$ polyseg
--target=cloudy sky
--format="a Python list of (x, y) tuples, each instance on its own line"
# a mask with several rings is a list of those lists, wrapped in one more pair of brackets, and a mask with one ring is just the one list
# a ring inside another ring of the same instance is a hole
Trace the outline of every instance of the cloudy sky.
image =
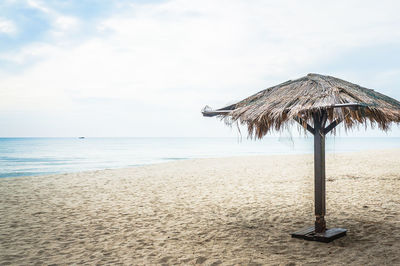
[[(88, 136), (92, 137), (147, 136), (235, 136), (237, 132), (215, 118), (203, 118), (199, 110), (206, 105), (220, 107), (241, 99), (260, 90), (290, 79), (298, 78), (311, 72), (336, 76), (400, 99), (400, 1), (230, 1), (204, 0), (200, 1), (180, 0), (163, 1), (71, 0), (48, 1), (38, 0), (1, 0), (0, 5), (0, 137), (29, 136)], [(352, 135), (381, 136), (381, 132), (360, 130)], [(387, 135), (400, 137), (400, 130), (397, 126)]]

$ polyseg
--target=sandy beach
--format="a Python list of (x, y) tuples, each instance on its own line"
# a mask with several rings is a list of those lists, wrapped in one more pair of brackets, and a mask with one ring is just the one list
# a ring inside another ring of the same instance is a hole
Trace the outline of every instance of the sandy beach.
[(328, 244), (292, 239), (290, 233), (313, 224), (313, 155), (263, 156), (187, 160), (127, 169), (107, 170), (34, 177), (4, 178), (0, 180), (0, 264), (90, 264), (173, 265), (177, 264), (232, 265), (338, 265), (342, 264), (361, 265), (400, 265), (400, 150), (380, 151), (327, 155), (327, 226), (348, 228), (347, 236)]

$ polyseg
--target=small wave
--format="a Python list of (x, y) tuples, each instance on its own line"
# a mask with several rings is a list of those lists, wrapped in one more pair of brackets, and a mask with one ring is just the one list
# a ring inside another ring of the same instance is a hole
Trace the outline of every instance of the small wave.
[(165, 157), (160, 159), (165, 160), (185, 160), (190, 158), (184, 157)]
[(1, 158), (0, 156), (0, 161), (11, 162), (21, 162), (38, 163), (42, 163), (42, 162), (46, 163), (57, 162), (63, 162), (67, 161), (64, 159), (46, 158), (33, 158), (35, 157), (30, 158), (16, 157), (12, 157), (2, 156)]

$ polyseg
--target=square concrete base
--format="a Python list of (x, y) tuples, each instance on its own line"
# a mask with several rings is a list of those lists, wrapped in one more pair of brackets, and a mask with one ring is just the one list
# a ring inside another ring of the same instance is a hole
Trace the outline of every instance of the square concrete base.
[(308, 227), (296, 232), (290, 235), (294, 238), (300, 238), (305, 240), (323, 242), (327, 243), (332, 241), (338, 238), (342, 237), (346, 235), (347, 229), (339, 228), (335, 228), (327, 229), (325, 232), (321, 233), (315, 233), (315, 228), (313, 225), (312, 227)]

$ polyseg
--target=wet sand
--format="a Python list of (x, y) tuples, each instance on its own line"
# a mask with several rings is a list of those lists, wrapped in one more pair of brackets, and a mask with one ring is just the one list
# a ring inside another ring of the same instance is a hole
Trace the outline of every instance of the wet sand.
[(328, 244), (292, 239), (289, 234), (313, 223), (313, 155), (267, 156), (188, 160), (128, 169), (106, 170), (36, 177), (0, 178), (0, 264), (113, 264), (152, 265), (156, 264), (253, 265), (333, 265), (340, 264), (363, 265), (400, 265), (400, 150), (380, 151), (327, 155), (327, 227), (343, 227), (349, 230), (347, 236)]

